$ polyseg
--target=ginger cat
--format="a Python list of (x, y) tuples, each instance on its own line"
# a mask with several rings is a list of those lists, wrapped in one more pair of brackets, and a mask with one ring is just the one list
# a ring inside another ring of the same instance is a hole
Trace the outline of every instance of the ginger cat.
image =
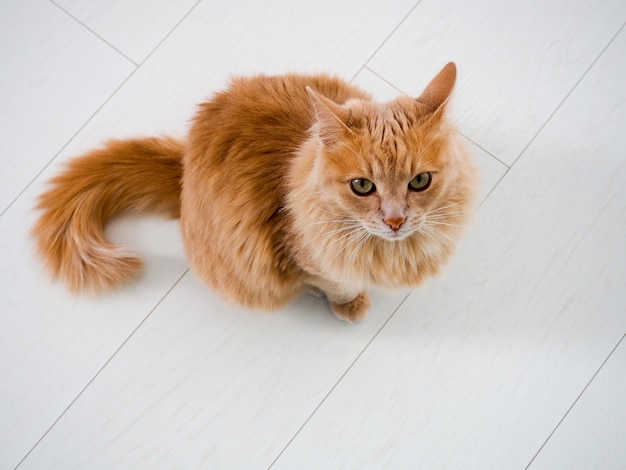
[(110, 288), (138, 275), (143, 263), (126, 249), (108, 242), (104, 233), (105, 222), (120, 212), (158, 212), (180, 219), (186, 252), (193, 271), (227, 299), (252, 308), (277, 309), (305, 291), (326, 295), (333, 313), (348, 322), (364, 318), (370, 306), (367, 287), (414, 286), (436, 273), (449, 256), (472, 209), (476, 178), (470, 156), (463, 151), (453, 126), (446, 120), (446, 104), (455, 84), (456, 66), (449, 62), (416, 99), (402, 96), (384, 105), (371, 100), (370, 96), (349, 83), (324, 75), (261, 76), (233, 79), (229, 88), (201, 105), (185, 141), (157, 138), (111, 141), (102, 148), (73, 160), (40, 198), (41, 215), (33, 230), (41, 254), (52, 274), (65, 280), (72, 290)]

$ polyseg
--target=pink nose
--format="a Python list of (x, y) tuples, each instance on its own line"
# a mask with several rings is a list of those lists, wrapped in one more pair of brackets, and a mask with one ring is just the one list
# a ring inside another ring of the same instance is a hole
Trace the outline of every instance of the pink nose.
[(385, 222), (392, 230), (397, 231), (400, 229), (401, 225), (405, 222), (406, 218), (405, 216), (396, 216), (394, 217), (388, 217), (384, 219)]

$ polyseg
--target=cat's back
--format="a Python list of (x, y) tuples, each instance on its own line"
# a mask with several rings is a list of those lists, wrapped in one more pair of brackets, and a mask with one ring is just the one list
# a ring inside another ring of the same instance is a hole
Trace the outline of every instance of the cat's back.
[[(338, 103), (342, 103), (352, 98), (370, 99), (367, 94), (350, 84), (338, 78), (323, 74), (311, 75), (287, 74), (274, 76), (263, 75), (234, 78), (227, 89), (214, 95), (212, 99), (202, 104), (195, 118), (190, 135), (190, 142), (193, 147), (210, 147), (209, 156), (216, 163), (230, 159), (251, 158), (259, 155), (283, 157), (285, 153), (291, 153), (297, 149), (308, 136), (308, 132), (314, 122), (315, 114), (311, 100), (306, 90), (307, 86)], [(205, 158), (209, 155), (203, 151)]]
[(244, 117), (251, 118), (248, 122), (257, 123), (254, 119), (265, 117), (290, 117), (308, 129), (312, 123), (314, 116), (313, 104), (305, 88), (310, 87), (339, 104), (353, 98), (369, 99), (369, 95), (347, 82), (337, 77), (325, 74), (306, 75), (302, 74), (286, 74), (273, 76), (259, 75), (248, 77), (237, 77), (232, 79), (227, 89), (215, 95), (213, 99), (203, 105), (203, 109), (212, 112), (218, 111), (247, 112), (253, 114)]

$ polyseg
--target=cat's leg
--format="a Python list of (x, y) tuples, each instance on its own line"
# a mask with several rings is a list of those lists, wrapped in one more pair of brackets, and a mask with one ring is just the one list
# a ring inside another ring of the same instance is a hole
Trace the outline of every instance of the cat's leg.
[(365, 291), (361, 292), (354, 298), (348, 302), (343, 303), (334, 302), (328, 297), (331, 310), (339, 319), (349, 322), (349, 323), (363, 319), (367, 314), (371, 306), (371, 302), (368, 294)]
[(366, 292), (352, 290), (334, 282), (318, 278), (309, 284), (309, 291), (312, 290), (316, 292), (322, 291), (326, 295), (332, 312), (338, 318), (349, 323), (363, 319), (367, 314), (370, 308), (371, 304), (370, 298)]

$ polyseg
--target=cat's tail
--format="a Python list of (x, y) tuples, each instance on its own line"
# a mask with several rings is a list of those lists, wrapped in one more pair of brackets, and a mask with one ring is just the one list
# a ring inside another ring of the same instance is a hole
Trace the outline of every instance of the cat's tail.
[(109, 141), (103, 148), (93, 151), (70, 162), (64, 172), (52, 179), (50, 189), (40, 196), (38, 208), (43, 211), (32, 232), (37, 241), (39, 251), (53, 276), (61, 278), (73, 291), (82, 290), (97, 291), (116, 286), (136, 276), (142, 270), (142, 261), (122, 246), (112, 244), (105, 236), (104, 225), (111, 217), (123, 212), (158, 212), (177, 218), (180, 214), (180, 199), (184, 143), (170, 138), (148, 138), (142, 139)]

